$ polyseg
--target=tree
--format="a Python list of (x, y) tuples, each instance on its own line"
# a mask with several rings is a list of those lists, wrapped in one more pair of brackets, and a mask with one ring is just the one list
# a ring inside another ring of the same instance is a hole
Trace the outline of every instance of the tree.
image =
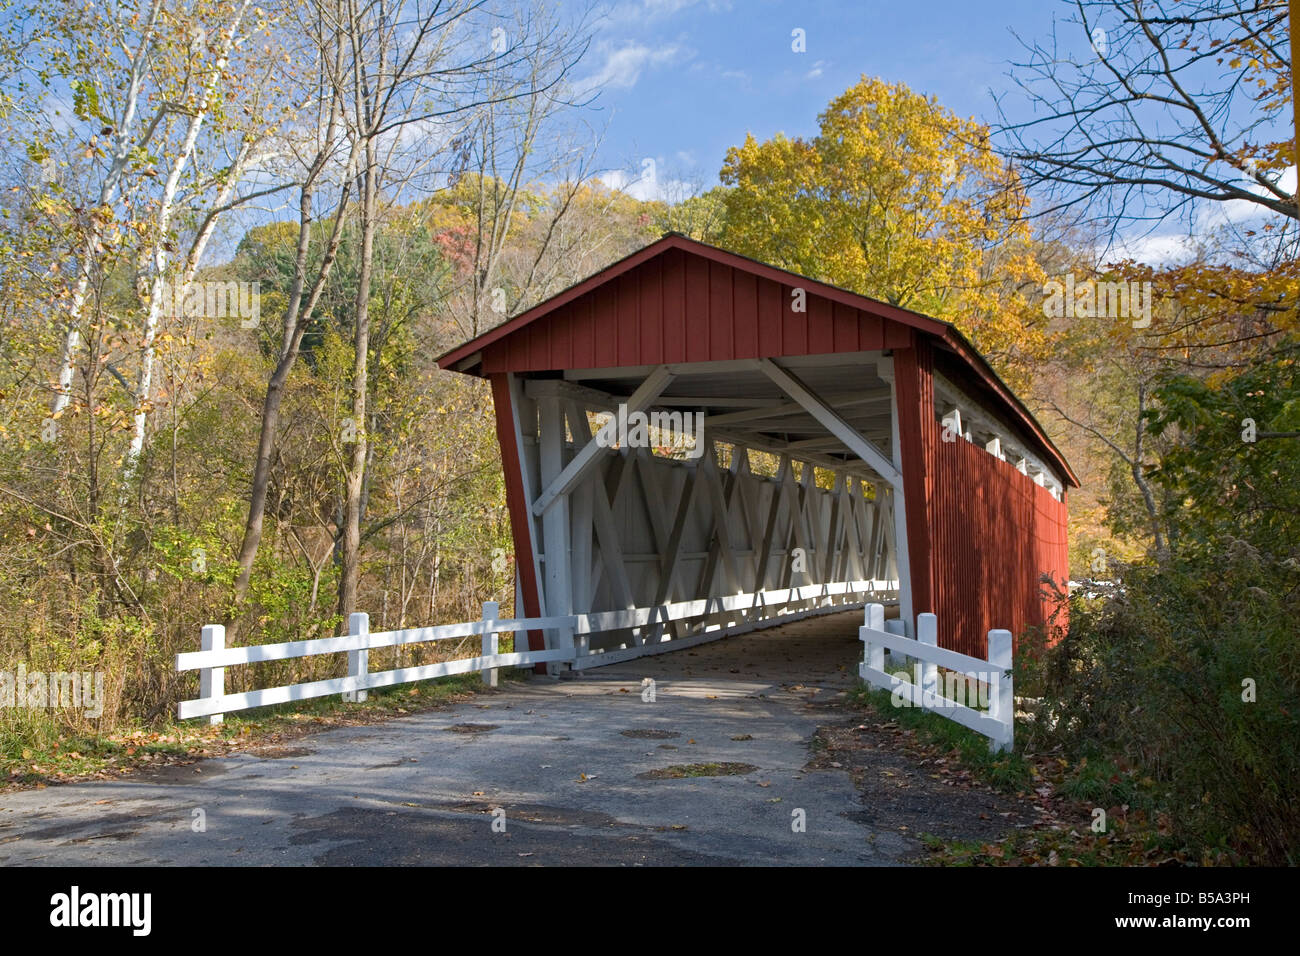
[(225, 98), (238, 99), (234, 89), (227, 91), (232, 52), (249, 39), (243, 28), (252, 0), (240, 0), (227, 14), (227, 20), (214, 23), (218, 33), (209, 44), (205, 27), (201, 23), (194, 25), (189, 50), (191, 58), (170, 97), (183, 117), (180, 142), (171, 161), (151, 219), (152, 241), (140, 264), (137, 284), (146, 294), (142, 357), (134, 395), (133, 435), (127, 454), (126, 477), (132, 474), (143, 450), (159, 326), (176, 302), (183, 302), (195, 276), (219, 213), (231, 207), (231, 197), (242, 180), (253, 146), (262, 133), (255, 125), (243, 130), (233, 163), (214, 177), (218, 184), (212, 209), (182, 262), (183, 268), (176, 282), (169, 283), (173, 225), (182, 178), (195, 158), (200, 136), (215, 111), (219, 121), (224, 114)]
[(1165, 519), (1183, 551), (1211, 557), (1228, 542), (1245, 541), (1262, 556), (1277, 563), (1289, 559), (1293, 572), (1300, 557), (1300, 457), (1295, 453), (1300, 431), (1300, 342), (1286, 341), (1248, 368), (1231, 370), (1212, 384), (1195, 375), (1170, 375), (1158, 385), (1157, 403), (1146, 414), (1152, 435), (1178, 437), (1151, 476), (1152, 482), (1167, 489)]
[(1165, 521), (1166, 500), (1148, 475), (1170, 443), (1152, 435), (1149, 417), (1162, 368), (1145, 354), (1147, 337), (1130, 322), (1107, 316), (1082, 317), (1070, 316), (1053, 331), (1051, 359), (1039, 369), (1034, 391), (1036, 404), (1082, 433), (1094, 456), (1114, 463), (1099, 476), (1108, 486), (1106, 503), (1112, 532), (1122, 540), (1132, 534), (1149, 536), (1155, 555), (1163, 562), (1169, 557), (1168, 530)]
[[(1171, 379), (1191, 375), (1212, 388), (1228, 373), (1268, 360), (1297, 328), (1297, 208), (1280, 174), (1294, 159), (1294, 138), (1277, 129), (1291, 100), (1284, 5), (1270, 1), (1195, 0), (1176, 4), (1083, 0), (1071, 3), (1077, 58), (1054, 35), (1049, 44), (1029, 44), (1030, 59), (1014, 68), (1036, 118), (1002, 125), (995, 133), (1043, 201), (1037, 214), (1101, 229), (1101, 251), (1080, 257), (1066, 267), (1080, 279), (1116, 280), (1148, 292), (1155, 303), (1150, 327), (1134, 331), (1126, 315), (1095, 322), (1071, 321), (1054, 331), (1053, 363), (1063, 374), (1037, 379), (1039, 403), (1085, 434), (1101, 457), (1112, 459), (1115, 482), (1111, 481), (1111, 524), (1146, 537), (1156, 556), (1166, 561), (1175, 542), (1164, 496), (1171, 486), (1150, 477), (1185, 441), (1176, 428), (1153, 430)], [(1178, 216), (1192, 226), (1187, 261), (1174, 265), (1105, 260), (1110, 242)]]
[[(360, 576), (361, 520), (369, 444), (366, 433), (374, 240), (382, 211), (381, 188), (405, 184), (428, 160), (427, 148), (416, 148), (417, 161), (402, 156), (413, 147), (402, 139), (407, 130), (440, 127), (454, 143), (466, 128), (474, 130), (481, 111), (519, 100), (530, 106), (512, 181), (517, 189), (527, 163), (528, 146), (575, 60), (586, 48), (581, 29), (572, 34), (553, 13), (526, 9), (511, 31), (493, 20), (478, 0), (449, 3), (418, 0), (348, 0), (341, 9), (337, 26), (347, 49), (341, 68), (330, 79), (343, 98), (349, 138), (359, 151), (357, 180), (360, 245), (357, 276), (351, 406), (355, 437), (345, 479), (338, 611), (344, 619), (355, 610)], [(486, 236), (480, 227), (475, 243), (487, 243), (488, 260), (506, 236), (494, 230)], [(513, 199), (493, 197), (508, 225)], [(482, 160), (496, 162), (495, 142), (485, 137)], [(463, 36), (480, 36), (481, 44), (460, 42)], [(490, 277), (490, 268), (479, 276), (479, 290)], [(479, 122), (476, 129), (491, 131), (493, 126)], [(480, 253), (479, 270), (486, 265)]]
[(656, 220), (662, 231), (677, 232), (702, 242), (716, 245), (726, 234), (726, 198), (727, 190), (723, 187), (714, 187), (707, 190), (694, 192), (671, 204), (654, 203)]
[[(346, 136), (344, 92), (334, 80), (344, 67), (345, 39), (334, 15), (318, 6), (303, 26), (302, 35), (308, 38), (305, 50), (300, 51), (309, 67), (302, 74), (302, 86), (296, 91), (306, 95), (307, 106), (287, 137), (296, 166), (291, 180), (298, 192), (297, 236), (281, 326), (282, 332), (277, 361), (267, 383), (259, 426), (259, 439), (251, 482), (247, 517), (238, 553), (239, 572), (233, 589), (236, 606), (246, 595), (262, 536), (266, 501), (284, 391), (316, 309), (334, 267), (345, 224), (347, 208), (360, 153), (360, 141)], [(337, 185), (324, 208), (333, 220), (328, 232), (317, 231), (321, 248), (318, 260), (312, 257), (313, 221), (322, 214), (319, 196), (333, 180)]]
[[(45, 62), (34, 83), (48, 100), (63, 86), (71, 92), (73, 118), (59, 117), (57, 108), (32, 115), (28, 153), (37, 162), (58, 161), (61, 153), (79, 153), (84, 160), (75, 193), (66, 195), (72, 263), (50, 262), (51, 272), (69, 276), (70, 284), (61, 300), (63, 343), (50, 411), (56, 418), (67, 409), (82, 343), (86, 300), (105, 273), (132, 260), (142, 315), (140, 365), (134, 389), (134, 436), (127, 453), (127, 471), (133, 468), (143, 448), (158, 330), (170, 304), (182, 298), (202, 258), (216, 218), (246, 199), (234, 194), (261, 134), (261, 105), (256, 91), (241, 100), (242, 112), (229, 108), (263, 65), (264, 50), (247, 41), (268, 29), (268, 17), (249, 2), (226, 4), (206, 2), (180, 7), (158, 0), (131, 9), (130, 5), (73, 4), (38, 15), (49, 19), (37, 51)], [(193, 233), (179, 276), (170, 274), (178, 224), (190, 225), (190, 217), (205, 220)], [(222, 146), (231, 138), (238, 144), (229, 163), (224, 163)]]
[(1065, 0), (1073, 10), (1073, 41), (1026, 44), (1028, 59), (1014, 65), (1018, 86), (1033, 108), (1033, 119), (1013, 121), (1004, 116), (996, 133), (1030, 186), (1044, 198), (1043, 211), (1073, 210), (1081, 219), (1100, 224), (1114, 237), (1125, 227), (1183, 215), (1190, 221), (1210, 203), (1241, 202), (1265, 214), (1300, 219), (1295, 186), (1285, 187), (1280, 175), (1297, 160), (1294, 130), (1288, 139), (1286, 109), (1292, 102), (1286, 0), (1195, 0), (1140, 2), (1129, 0)]
[(720, 177), (731, 189), (725, 195), (725, 245), (736, 251), (850, 290), (958, 323), (985, 352), (1008, 363), (1017, 349), (1033, 354), (1042, 316), (1027, 306), (1023, 290), (1040, 288), (1042, 279), (1022, 217), (1028, 201), (1015, 175), (990, 148), (987, 130), (903, 86), (865, 78), (831, 102), (819, 118), (819, 133), (811, 141), (779, 135), (761, 144), (748, 135), (743, 145), (729, 150)]

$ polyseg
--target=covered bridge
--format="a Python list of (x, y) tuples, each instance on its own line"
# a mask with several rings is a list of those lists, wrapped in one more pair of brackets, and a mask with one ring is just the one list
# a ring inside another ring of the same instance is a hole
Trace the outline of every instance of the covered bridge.
[(672, 233), (441, 357), (439, 367), (487, 378), (491, 383), (517, 562), (517, 615), (574, 616), (579, 625), (529, 635), (532, 649), (573, 647), (576, 668), (667, 650), (806, 614), (877, 602), (897, 604), (904, 633), (914, 636), (917, 613), (936, 613), (941, 646), (983, 657), (986, 631), (1005, 627), (1017, 635), (1049, 614), (1040, 579), (1067, 577), (1066, 492), (1078, 479), (1031, 415), (954, 326)]

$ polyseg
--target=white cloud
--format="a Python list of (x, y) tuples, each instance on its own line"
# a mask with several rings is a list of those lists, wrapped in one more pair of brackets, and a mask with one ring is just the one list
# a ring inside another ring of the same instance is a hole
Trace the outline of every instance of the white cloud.
[(828, 64), (828, 61), (822, 60), (818, 60), (813, 64), (813, 68), (805, 75), (805, 79), (815, 79), (823, 75), (824, 69)]
[[(1208, 207), (1205, 222), (1206, 226), (1216, 226), (1245, 223), (1253, 220), (1267, 218), (1273, 214), (1259, 205), (1248, 200), (1230, 200), (1226, 202), (1212, 204)], [(1282, 172), (1277, 181), (1277, 185), (1285, 192), (1295, 194), (1297, 183), (1297, 166), (1290, 166)], [(1270, 195), (1259, 183), (1245, 182), (1241, 185), (1248, 191), (1256, 195)]]
[(1128, 259), (1154, 266), (1170, 266), (1184, 264), (1196, 258), (1199, 246), (1197, 240), (1186, 235), (1149, 235), (1133, 238), (1118, 238), (1106, 248), (1098, 250), (1098, 258), (1111, 263)]
[(689, 194), (689, 184), (679, 180), (662, 180), (643, 175), (636, 175), (624, 170), (611, 170), (599, 176), (600, 181), (609, 188), (623, 192), (640, 201), (651, 201), (656, 200), (673, 203)]
[(634, 0), (634, 2), (618, 3), (611, 11), (611, 19), (615, 21), (628, 22), (643, 22), (650, 20), (670, 17), (684, 10), (698, 6), (703, 2), (710, 13), (729, 11), (732, 7), (731, 0)]
[(577, 84), (582, 92), (593, 92), (606, 88), (629, 88), (635, 85), (643, 70), (664, 65), (677, 59), (684, 51), (677, 43), (655, 48), (636, 43), (628, 43), (619, 47), (606, 49), (603, 63), (595, 74)]

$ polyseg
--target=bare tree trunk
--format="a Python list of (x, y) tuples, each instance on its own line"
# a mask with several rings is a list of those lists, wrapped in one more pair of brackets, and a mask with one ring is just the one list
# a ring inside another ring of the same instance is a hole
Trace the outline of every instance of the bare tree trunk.
[[(585, 44), (555, 25), (550, 13), (523, 16), (519, 35), (508, 50), (478, 51), (463, 42), (462, 32), (477, 23), (483, 11), (477, 0), (423, 3), (376, 0), (365, 3), (348, 0), (341, 6), (339, 23), (349, 52), (347, 67), (334, 73), (335, 87), (347, 101), (352, 143), (360, 148), (364, 159), (358, 170), (361, 238), (355, 294), (354, 363), (351, 385), (351, 415), (356, 434), (344, 475), (338, 610), (344, 620), (357, 609), (360, 573), (361, 523), (365, 507), (371, 426), (367, 413), (371, 291), (374, 267), (374, 243), (381, 208), (379, 182), (388, 173), (410, 177), (424, 164), (424, 157), (413, 163), (399, 159), (400, 137), (393, 134), (438, 117), (443, 123), (467, 117), (486, 106), (528, 96), (534, 118), (539, 105), (562, 81)], [(454, 87), (453, 78), (475, 79), (470, 102), (446, 101), (444, 91)], [(498, 219), (492, 237), (499, 245), (509, 235), (507, 217)], [(527, 165), (522, 155), (516, 167), (520, 176)], [(462, 62), (452, 62), (452, 51), (465, 57)]]
[[(262, 536), (267, 493), (281, 406), (287, 381), (297, 359), (303, 337), (336, 261), (351, 183), (350, 177), (344, 180), (333, 226), (320, 267), (304, 305), (303, 296), (307, 271), (316, 184), (333, 151), (334, 138), (339, 122), (339, 97), (336, 91), (331, 98), (330, 118), (324, 138), (303, 182), (300, 193), (299, 230), (294, 272), (285, 319), (280, 357), (268, 384), (260, 426), (258, 449), (251, 486), (248, 517), (238, 556), (240, 571), (235, 584), (236, 604), (245, 597)], [(354, 143), (344, 174), (348, 177), (355, 165), (357, 150)], [(336, 46), (336, 69), (339, 52)]]
[(369, 304), (378, 201), (377, 167), (374, 140), (368, 139), (364, 146), (365, 164), (361, 174), (361, 245), (355, 302), (354, 365), (351, 388), (352, 398), (352, 416), (356, 437), (345, 479), (344, 515), (338, 609), (344, 623), (357, 606), (360, 565), (360, 527), (363, 487), (368, 456), (367, 415), (369, 332)]
[(435, 519), (434, 532), (434, 554), (431, 566), (429, 594), (429, 621), (433, 623), (437, 605), (442, 559), (441, 537), (442, 523), (440, 517)]
[(1138, 412), (1135, 429), (1135, 451), (1132, 459), (1129, 463), (1133, 479), (1142, 497), (1151, 525), (1155, 557), (1161, 566), (1167, 564), (1169, 557), (1168, 545), (1164, 536), (1159, 513), (1153, 492), (1142, 471), (1142, 465), (1145, 449), (1145, 414), (1147, 407), (1147, 388), (1144, 382), (1138, 386)]

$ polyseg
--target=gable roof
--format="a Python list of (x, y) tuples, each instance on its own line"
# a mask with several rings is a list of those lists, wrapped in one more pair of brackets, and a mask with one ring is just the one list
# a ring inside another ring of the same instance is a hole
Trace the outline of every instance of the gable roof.
[[(911, 345), (912, 335), (924, 335), (959, 368), (965, 378), (1029, 436), (1071, 486), (1080, 484), (1068, 463), (1024, 405), (954, 325), (670, 232), (653, 242), (504, 323), (447, 352), (436, 361), (437, 367), (480, 376), (502, 371), (531, 371), (649, 365), (666, 363), (883, 350)], [(808, 297), (808, 314), (800, 329), (781, 328), (782, 316), (791, 311), (773, 303), (790, 301), (784, 290), (802, 288)], [(681, 294), (676, 308), (666, 308), (665, 298)]]

